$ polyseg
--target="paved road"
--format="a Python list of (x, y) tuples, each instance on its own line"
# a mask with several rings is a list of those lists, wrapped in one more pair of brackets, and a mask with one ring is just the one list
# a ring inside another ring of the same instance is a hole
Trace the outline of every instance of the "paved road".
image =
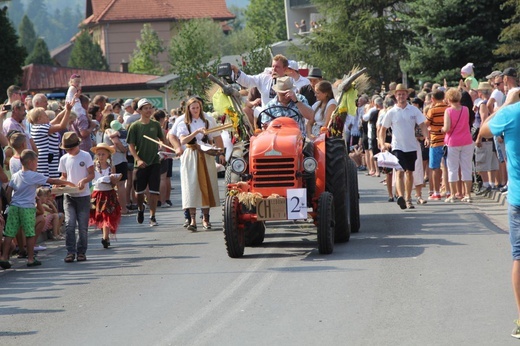
[[(515, 314), (510, 282), (510, 255), (503, 208), (488, 200), (473, 205), (430, 203), (413, 211), (402, 211), (394, 204), (386, 202), (384, 189), (377, 178), (360, 175), (362, 227), (349, 243), (337, 245), (332, 256), (319, 255), (316, 246), (316, 234), (303, 222), (290, 225), (270, 224), (263, 247), (247, 249), (242, 259), (228, 259), (224, 246), (219, 208), (212, 209), (213, 231), (191, 233), (183, 229), (178, 184), (172, 195), (176, 208), (161, 209), (157, 217), (160, 227), (137, 226), (134, 217), (125, 217), (112, 249), (106, 250), (101, 247), (99, 231), (91, 231), (87, 263), (64, 264), (65, 249), (57, 245), (41, 253), (42, 267), (28, 270), (21, 261), (13, 270), (0, 272), (0, 345), (11, 345), (311, 345), (511, 345), (518, 343), (509, 334)], [(490, 210), (491, 220), (482, 210)]]

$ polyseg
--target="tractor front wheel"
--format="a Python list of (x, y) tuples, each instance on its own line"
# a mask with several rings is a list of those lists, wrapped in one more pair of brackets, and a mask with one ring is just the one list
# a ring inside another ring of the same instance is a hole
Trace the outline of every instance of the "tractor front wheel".
[(225, 240), (228, 256), (232, 258), (238, 258), (243, 256), (244, 252), (245, 242), (244, 229), (239, 226), (239, 218), (240, 204), (236, 196), (227, 196), (224, 205), (224, 223), (223, 227)]

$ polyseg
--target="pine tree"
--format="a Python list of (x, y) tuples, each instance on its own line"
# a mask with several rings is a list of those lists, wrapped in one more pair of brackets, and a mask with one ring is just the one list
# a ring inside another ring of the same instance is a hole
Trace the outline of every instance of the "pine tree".
[(32, 52), (35, 46), (37, 40), (37, 36), (33, 24), (29, 18), (25, 14), (22, 19), (18, 28), (19, 36), (19, 40), (20, 44), (24, 46), (27, 52)]
[(157, 33), (149, 23), (143, 25), (143, 29), (141, 31), (141, 39), (136, 42), (137, 47), (134, 51), (130, 59), (129, 67), (129, 71), (133, 73), (137, 73), (157, 75), (162, 75), (164, 71), (159, 61), (158, 55), (164, 52), (165, 48), (163, 42), (159, 37)]
[(497, 68), (502, 69), (509, 67), (513, 67), (520, 68), (520, 3), (516, 0), (507, 0), (504, 4), (501, 10), (507, 13), (511, 13), (512, 15), (504, 21), (507, 26), (501, 31), (499, 38), (499, 44), (494, 52), (495, 56), (502, 60), (501, 62), (496, 65)]
[(72, 67), (97, 70), (108, 70), (108, 65), (106, 60), (103, 55), (101, 48), (98, 44), (93, 42), (90, 36), (85, 29), (76, 39), (71, 54), (68, 65)]
[(454, 0), (449, 2), (445, 1), (432, 7), (430, 0), (418, 0), (409, 3), (408, 10), (404, 13), (403, 18), (408, 24), (413, 34), (413, 39), (408, 42), (407, 48), (409, 55), (408, 61), (403, 62), (403, 68), (413, 77), (427, 81), (442, 83), (445, 77), (450, 84), (457, 84), (460, 77), (460, 68), (470, 61), (475, 65), (475, 76), (479, 79), (490, 73), (495, 62), (492, 52), (497, 46), (497, 38), (503, 26), (504, 11), (497, 11), (505, 0), (474, 0), (470, 2), (461, 0)]
[(297, 55), (309, 64), (321, 68), (327, 78), (337, 78), (348, 72), (355, 65), (366, 67), (375, 84), (383, 82), (387, 84), (398, 79), (400, 72), (399, 62), (406, 53), (404, 42), (408, 39), (408, 35), (402, 22), (395, 18), (395, 8), (399, 6), (402, 1), (392, 0), (366, 1), (350, 0), (314, 0), (313, 2), (326, 19), (320, 21), (320, 28), (303, 38), (304, 48), (296, 49)]
[(0, 70), (0, 91), (5, 91), (10, 85), (18, 83), (23, 73), (22, 68), (25, 58), (27, 54), (24, 47), (19, 45), (18, 40), (18, 36), (7, 15), (7, 7), (3, 7), (0, 11), (0, 36), (2, 39), (2, 44), (0, 44)]
[(26, 65), (33, 64), (54, 65), (53, 60), (52, 60), (46, 43), (42, 38), (38, 38), (35, 45), (33, 50), (26, 60)]

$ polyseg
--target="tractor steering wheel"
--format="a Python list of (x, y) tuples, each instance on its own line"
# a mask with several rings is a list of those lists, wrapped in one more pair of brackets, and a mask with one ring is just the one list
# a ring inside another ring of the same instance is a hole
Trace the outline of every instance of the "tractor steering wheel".
[[(257, 123), (258, 127), (263, 129), (266, 124), (279, 117), (286, 117), (291, 118), (299, 124), (302, 120), (302, 115), (297, 111), (291, 108), (284, 106), (280, 106), (272, 106), (263, 110), (258, 116)], [(262, 119), (265, 114), (269, 118), (265, 121)]]

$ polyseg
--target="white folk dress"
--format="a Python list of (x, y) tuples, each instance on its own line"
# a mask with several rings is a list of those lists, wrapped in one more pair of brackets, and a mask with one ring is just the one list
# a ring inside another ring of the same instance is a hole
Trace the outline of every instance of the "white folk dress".
[[(180, 168), (181, 182), (182, 204), (182, 209), (191, 208), (207, 208), (214, 207), (219, 205), (219, 198), (217, 174), (215, 156), (204, 154), (188, 145), (180, 158), (181, 162)], [(185, 122), (179, 122), (177, 130), (177, 138), (191, 134)], [(191, 132), (206, 126), (202, 119), (195, 119), (190, 125)], [(211, 117), (207, 117), (208, 123), (208, 129), (215, 127), (217, 122)], [(220, 135), (220, 130), (207, 136), (212, 139)], [(199, 142), (203, 139), (203, 134), (198, 134), (195, 139)]]

